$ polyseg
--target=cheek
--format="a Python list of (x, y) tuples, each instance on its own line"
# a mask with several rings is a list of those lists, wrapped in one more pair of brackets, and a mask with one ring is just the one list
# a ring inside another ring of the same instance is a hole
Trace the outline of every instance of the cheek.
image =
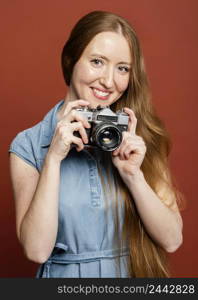
[(88, 84), (92, 82), (97, 79), (98, 75), (96, 71), (97, 70), (92, 70), (90, 67), (85, 64), (81, 64), (83, 63), (80, 64), (75, 66), (73, 73), (73, 77), (76, 84), (80, 83)]
[(129, 82), (129, 76), (128, 76), (124, 77), (125, 78), (121, 77), (117, 78), (117, 88), (120, 93), (122, 93), (127, 89)]

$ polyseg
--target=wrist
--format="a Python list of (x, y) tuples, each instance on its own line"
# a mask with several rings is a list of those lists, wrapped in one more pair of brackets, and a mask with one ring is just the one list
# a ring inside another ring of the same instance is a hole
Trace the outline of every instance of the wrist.
[(61, 161), (61, 159), (55, 155), (54, 155), (50, 152), (48, 152), (45, 158), (45, 163), (48, 165), (53, 165), (59, 167), (60, 167)]
[(130, 185), (135, 185), (140, 183), (144, 181), (145, 181), (144, 175), (142, 171), (139, 168), (138, 170), (134, 172), (129, 174), (125, 174), (123, 177), (123, 179), (126, 184), (132, 186)]

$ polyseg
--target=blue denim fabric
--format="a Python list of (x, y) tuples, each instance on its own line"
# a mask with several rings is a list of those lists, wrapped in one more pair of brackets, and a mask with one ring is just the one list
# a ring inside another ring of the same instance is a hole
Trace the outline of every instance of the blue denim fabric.
[[(44, 277), (48, 278), (55, 277), (74, 278), (83, 277), (128, 277), (127, 267), (129, 258), (129, 249), (125, 243), (120, 250), (115, 241), (115, 227), (113, 217), (114, 199), (110, 199), (108, 207), (108, 212), (105, 213), (105, 197), (97, 167), (97, 159), (99, 164), (101, 151), (96, 149), (93, 155), (86, 150), (78, 152), (73, 147), (61, 164), (61, 175), (59, 195), (59, 215), (58, 232), (55, 246), (50, 256), (46, 262), (39, 267), (36, 277)], [(57, 111), (65, 101), (62, 100), (52, 109), (48, 113), (42, 121), (34, 126), (19, 133), (12, 142), (9, 151), (14, 153), (41, 172), (43, 162), (53, 136), (57, 121), (56, 116)], [(123, 225), (124, 206), (120, 204), (119, 209), (119, 227), (120, 233)], [(103, 167), (102, 177), (106, 178), (105, 165)], [(119, 203), (125, 202), (119, 196)]]

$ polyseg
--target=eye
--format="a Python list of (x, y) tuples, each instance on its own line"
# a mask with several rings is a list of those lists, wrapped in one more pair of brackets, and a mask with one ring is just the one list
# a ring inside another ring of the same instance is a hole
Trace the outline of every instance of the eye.
[(104, 62), (100, 59), (94, 58), (96, 59), (92, 59), (91, 62), (94, 66), (98, 67), (102, 65), (103, 63)]
[(118, 68), (121, 73), (128, 73), (130, 70), (130, 68), (126, 66), (119, 66)]

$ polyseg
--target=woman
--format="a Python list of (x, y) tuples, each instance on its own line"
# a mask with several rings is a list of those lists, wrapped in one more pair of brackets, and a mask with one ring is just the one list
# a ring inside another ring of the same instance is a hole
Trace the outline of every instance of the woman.
[[(11, 176), (15, 195), (17, 236), (23, 247), (26, 255), (31, 260), (41, 264), (37, 276), (42, 277), (169, 277), (166, 256), (167, 252), (174, 252), (182, 244), (182, 222), (178, 207), (178, 193), (173, 187), (167, 161), (169, 150), (169, 139), (164, 127), (155, 113), (150, 100), (149, 91), (143, 58), (136, 34), (127, 21), (121, 17), (108, 12), (94, 11), (85, 16), (77, 23), (63, 49), (62, 56), (62, 67), (65, 81), (69, 88), (66, 97), (51, 110), (39, 124), (18, 134), (12, 143), (10, 149)], [(110, 152), (101, 151), (100, 149), (86, 146), (89, 142), (87, 132), (91, 124), (76, 108), (83, 107), (95, 108), (99, 106), (109, 106), (114, 113), (121, 109), (129, 116), (128, 129), (122, 133), (122, 141), (118, 148)]]

